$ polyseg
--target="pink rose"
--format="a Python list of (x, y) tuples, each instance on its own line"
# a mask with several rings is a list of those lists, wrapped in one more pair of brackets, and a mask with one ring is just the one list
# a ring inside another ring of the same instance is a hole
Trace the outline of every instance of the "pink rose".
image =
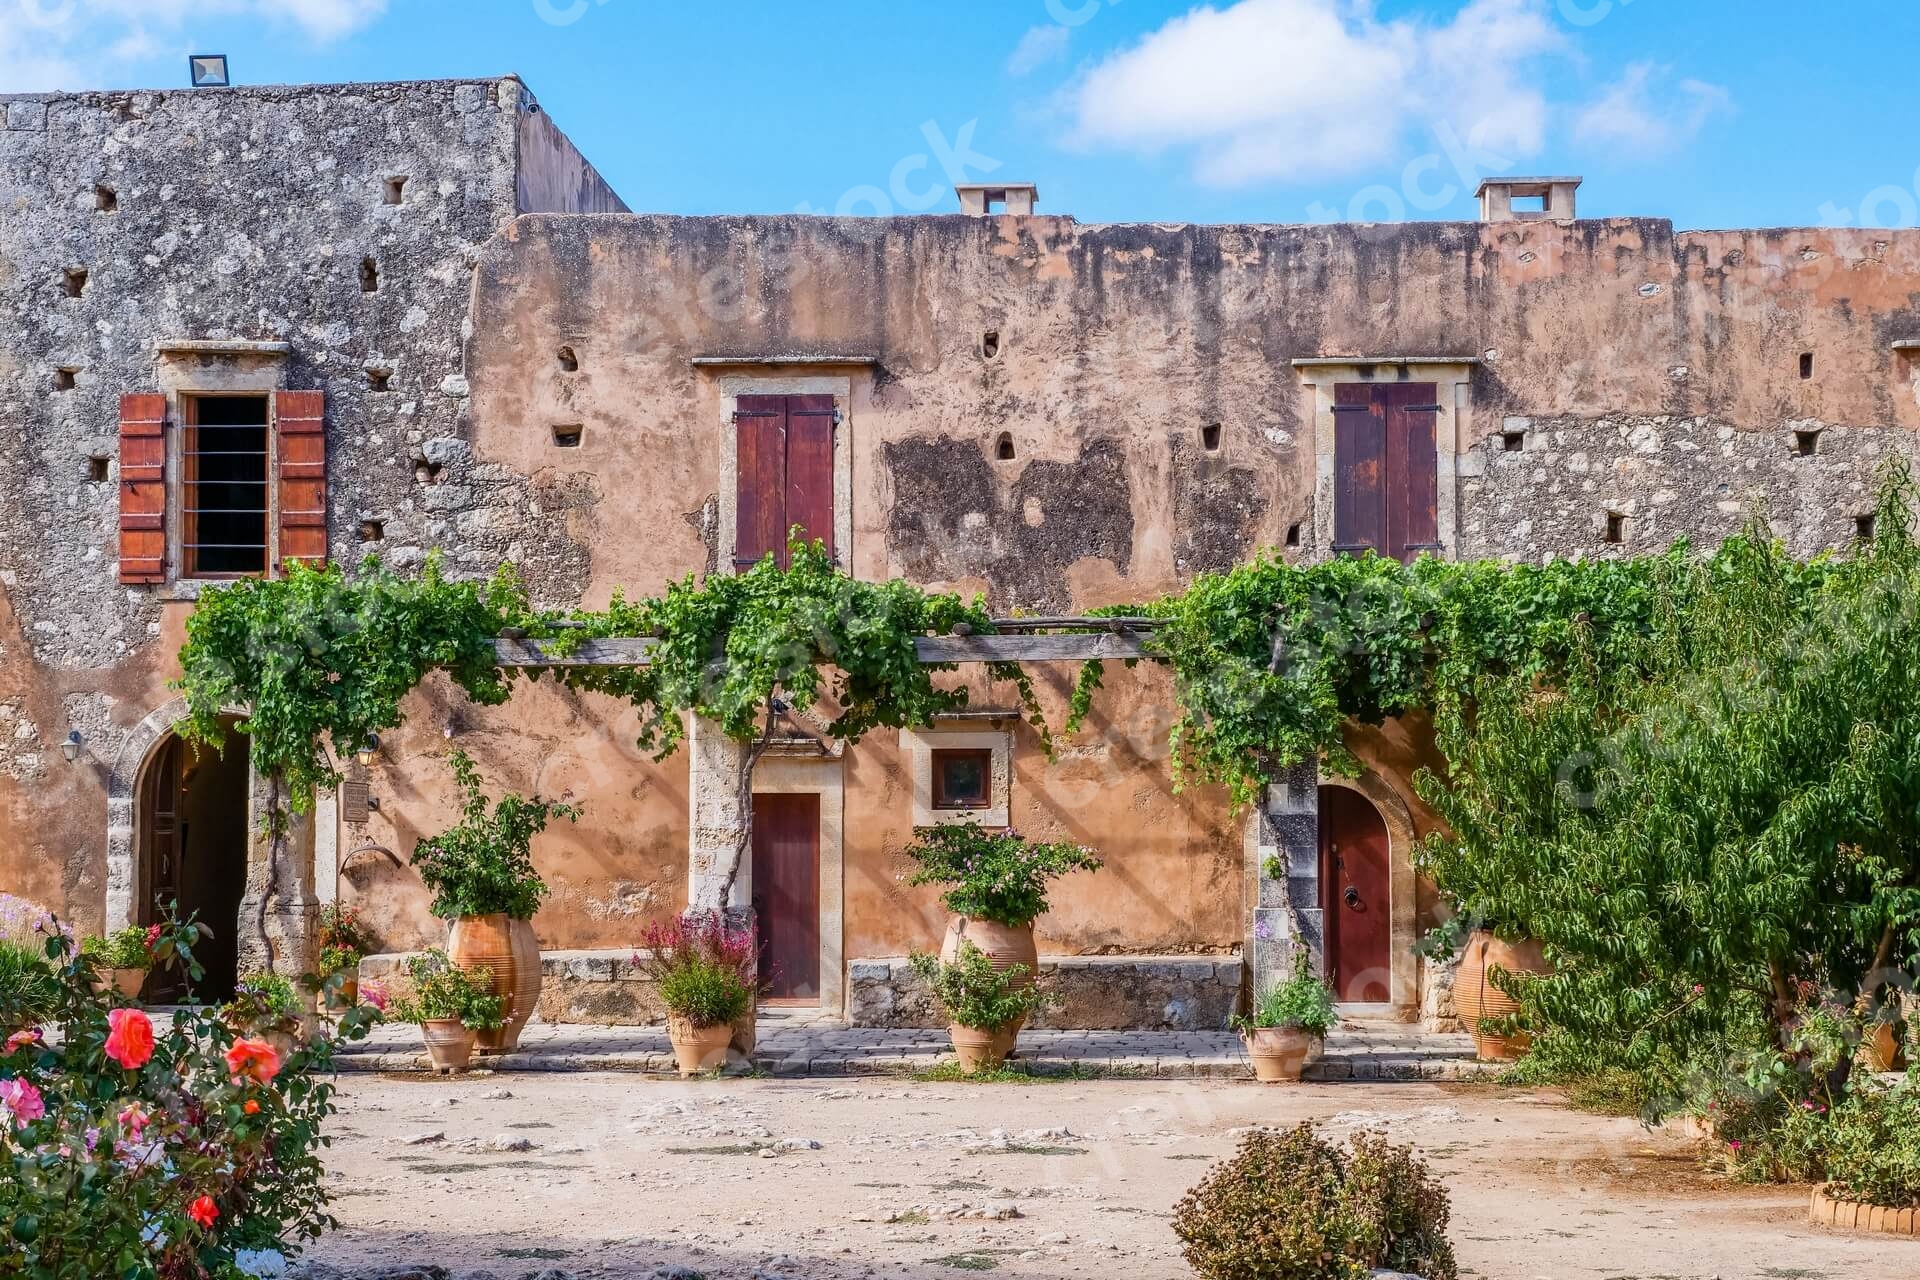
[(43, 1095), (33, 1084), (23, 1079), (0, 1080), (0, 1111), (10, 1116), (17, 1127), (24, 1127), (46, 1115)]

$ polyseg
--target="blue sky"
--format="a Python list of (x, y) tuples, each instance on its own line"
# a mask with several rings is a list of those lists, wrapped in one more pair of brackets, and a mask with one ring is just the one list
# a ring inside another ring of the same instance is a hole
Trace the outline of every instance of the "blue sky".
[(1920, 221), (1920, 95), (1914, 86), (1920, 7), (1909, 0), (1849, 0), (1826, 6), (1780, 0), (1215, 0), (1205, 7), (1169, 0), (73, 0), (0, 0), (0, 90), (182, 85), (189, 50), (229, 52), (240, 84), (518, 74), (635, 209), (676, 212), (952, 212), (951, 179), (1037, 181), (1044, 209), (1092, 221), (1296, 222), (1335, 219), (1471, 218), (1475, 182), (1489, 173), (1582, 173), (1582, 214), (1664, 216), (1687, 228), (1831, 224), (1910, 226)]

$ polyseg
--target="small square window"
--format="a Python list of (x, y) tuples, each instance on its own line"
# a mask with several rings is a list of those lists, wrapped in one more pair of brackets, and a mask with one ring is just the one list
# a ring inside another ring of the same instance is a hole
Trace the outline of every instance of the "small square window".
[(988, 749), (936, 749), (931, 752), (933, 809), (950, 811), (981, 810), (992, 808), (992, 752)]

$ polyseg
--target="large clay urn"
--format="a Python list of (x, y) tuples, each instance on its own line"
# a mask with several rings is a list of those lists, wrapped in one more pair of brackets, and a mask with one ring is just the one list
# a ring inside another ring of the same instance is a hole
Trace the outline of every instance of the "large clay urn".
[(1497, 969), (1515, 973), (1545, 973), (1549, 970), (1538, 942), (1507, 943), (1488, 931), (1477, 931), (1470, 937), (1455, 977), (1453, 993), (1456, 1012), (1474, 1038), (1479, 1058), (1491, 1061), (1513, 1061), (1523, 1056), (1530, 1046), (1530, 1036), (1522, 1031), (1511, 1036), (1490, 1035), (1481, 1031), (1481, 1019), (1500, 1019), (1518, 1013), (1519, 1004), (1493, 984), (1490, 973)]
[[(940, 955), (943, 963), (952, 963), (959, 958), (961, 941), (968, 942), (985, 954), (998, 971), (1017, 965), (1025, 967), (1026, 973), (1019, 986), (1031, 986), (1038, 971), (1037, 948), (1031, 924), (1017, 927), (966, 917), (953, 917), (944, 937)], [(1016, 1036), (1025, 1021), (1024, 1017), (1013, 1022), (1004, 1030)]]
[(475, 1031), (475, 1051), (485, 1054), (516, 1050), (522, 1030), (535, 1010), (542, 983), (542, 966), (538, 942), (530, 922), (498, 914), (457, 918), (451, 929), (447, 954), (456, 966), (469, 970), (484, 967), (492, 971), (492, 992), (502, 998), (503, 1024), (498, 1029)]
[(1314, 1037), (1298, 1027), (1260, 1027), (1243, 1032), (1243, 1040), (1254, 1067), (1256, 1078), (1263, 1083), (1296, 1082), (1300, 1080), (1315, 1043)]

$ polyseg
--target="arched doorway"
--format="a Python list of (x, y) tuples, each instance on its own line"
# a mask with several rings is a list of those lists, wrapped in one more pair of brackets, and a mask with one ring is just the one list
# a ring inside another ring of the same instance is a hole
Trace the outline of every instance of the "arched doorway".
[[(248, 847), (249, 741), (229, 723), (223, 749), (197, 748), (169, 731), (151, 751), (138, 783), (136, 821), (138, 886), (134, 901), (133, 923), (151, 924), (175, 905), (181, 918), (195, 916), (213, 932), (194, 949), (206, 975), (191, 993), (208, 1003), (231, 996), (237, 979), (238, 910), (246, 886)], [(146, 994), (153, 1001), (178, 1000), (189, 994), (184, 975), (157, 971)]]
[(1346, 786), (1324, 785), (1319, 788), (1320, 874), (1326, 968), (1337, 1002), (1359, 1004), (1386, 1004), (1393, 1000), (1393, 917), (1391, 843), (1385, 819), (1364, 794)]

